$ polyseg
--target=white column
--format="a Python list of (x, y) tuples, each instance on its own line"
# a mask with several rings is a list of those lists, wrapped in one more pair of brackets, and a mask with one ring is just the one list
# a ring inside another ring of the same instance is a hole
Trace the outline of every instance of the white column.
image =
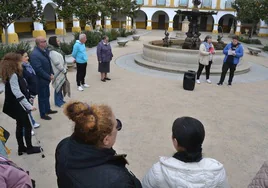
[[(19, 41), (17, 33), (15, 31), (14, 23), (11, 23), (7, 30), (8, 38), (8, 43), (18, 43)], [(6, 38), (5, 34), (5, 30), (3, 28), (2, 41), (4, 44), (6, 40), (5, 36)]]
[(218, 19), (217, 15), (212, 15), (212, 16), (214, 20), (214, 24), (212, 33), (217, 34), (218, 32)]
[(36, 21), (32, 24), (34, 24), (34, 31), (32, 33), (33, 37), (35, 38), (39, 36), (44, 36), (42, 37), (46, 38), (46, 33), (43, 28), (44, 28), (42, 23), (38, 22), (40, 21)]
[(79, 32), (80, 34), (81, 31), (80, 22), (78, 18), (74, 16), (73, 17), (73, 23), (72, 32)]
[(110, 30), (108, 29), (112, 29), (111, 21), (111, 17), (105, 17), (105, 23), (104, 28)]
[(126, 16), (126, 30), (130, 31), (132, 27), (132, 22), (131, 17)]
[(92, 24), (90, 20), (89, 19), (86, 23), (85, 27), (85, 31), (92, 31)]
[(239, 21), (237, 21), (237, 25), (235, 35), (240, 35), (241, 33), (241, 22)]
[(152, 20), (147, 19), (149, 20), (147, 20), (147, 25), (146, 30), (152, 30)]
[(264, 23), (266, 22), (262, 20), (260, 22), (260, 27), (259, 31), (258, 36), (263, 37), (267, 37), (268, 35), (268, 24)]

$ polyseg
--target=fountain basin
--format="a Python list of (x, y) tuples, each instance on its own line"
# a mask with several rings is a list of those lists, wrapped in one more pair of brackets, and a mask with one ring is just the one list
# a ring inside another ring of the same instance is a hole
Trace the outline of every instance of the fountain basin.
[[(189, 70), (193, 70), (197, 71), (198, 67), (198, 59), (199, 51), (197, 50), (181, 49), (182, 43), (183, 45), (184, 40), (174, 39), (176, 40), (171, 40), (173, 47), (162, 47), (163, 41), (161, 40), (152, 41), (147, 43), (144, 43), (143, 52), (142, 54), (136, 56), (135, 61), (137, 64), (154, 69), (166, 71), (171, 72), (179, 72), (183, 73)], [(216, 50), (216, 53), (214, 54), (213, 63), (211, 67), (211, 74), (219, 74), (221, 73), (224, 56), (221, 50)], [(236, 74), (247, 73), (250, 69), (250, 65), (246, 62), (241, 59), (241, 61), (238, 65), (236, 70)], [(215, 47), (215, 42), (214, 45)]]

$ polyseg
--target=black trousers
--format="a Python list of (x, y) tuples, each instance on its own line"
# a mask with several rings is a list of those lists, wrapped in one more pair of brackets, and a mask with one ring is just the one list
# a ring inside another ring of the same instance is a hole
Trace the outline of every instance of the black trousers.
[(82, 85), (85, 84), (85, 79), (86, 73), (87, 63), (76, 63), (77, 67), (77, 72), (76, 76), (77, 86), (81, 86), (81, 83)]
[(206, 79), (209, 79), (211, 66), (212, 62), (213, 61), (209, 61), (209, 64), (208, 65), (204, 65), (200, 63), (199, 62), (199, 67), (197, 73), (197, 79), (199, 79), (204, 67), (205, 67), (206, 75)]
[(232, 83), (233, 77), (234, 77), (234, 73), (236, 69), (236, 66), (238, 65), (231, 63), (233, 62), (227, 62), (223, 63), (221, 76), (219, 84), (220, 83), (222, 84), (224, 82), (226, 74), (230, 68), (229, 77), (228, 83)]
[(17, 123), (16, 130), (16, 137), (18, 144), (19, 148), (21, 148), (25, 147), (23, 139), (23, 127), (24, 129), (24, 135), (26, 143), (27, 148), (31, 148), (32, 147), (31, 136), (32, 138), (31, 133), (32, 127), (29, 119), (27, 114), (25, 113), (21, 113), (17, 116), (19, 116), (16, 120), (16, 125)]

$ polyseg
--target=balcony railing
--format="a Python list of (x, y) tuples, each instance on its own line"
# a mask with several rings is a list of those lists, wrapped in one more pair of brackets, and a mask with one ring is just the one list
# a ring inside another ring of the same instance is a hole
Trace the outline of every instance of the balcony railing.
[(166, 6), (166, 0), (157, 0), (156, 5), (159, 6)]
[(212, 6), (212, 0), (203, 0), (201, 7), (204, 8), (211, 8)]
[(179, 6), (184, 7), (188, 7), (189, 0), (180, 0), (179, 2)]
[(225, 9), (232, 9), (232, 3), (234, 3), (234, 0), (226, 0), (225, 5)]
[(144, 5), (144, 0), (136, 0), (137, 4), (140, 5)]

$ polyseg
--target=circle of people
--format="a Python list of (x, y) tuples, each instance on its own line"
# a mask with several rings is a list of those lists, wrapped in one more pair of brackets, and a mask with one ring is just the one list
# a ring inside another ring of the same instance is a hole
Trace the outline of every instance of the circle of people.
[[(175, 120), (172, 127), (172, 142), (176, 152), (172, 157), (160, 157), (160, 161), (153, 165), (141, 182), (126, 167), (127, 162), (125, 154), (119, 155), (113, 148), (116, 141), (117, 134), (122, 128), (122, 123), (115, 115), (110, 107), (106, 105), (90, 104), (78, 101), (71, 101), (65, 105), (64, 95), (69, 93), (70, 85), (67, 78), (67, 65), (63, 53), (60, 49), (60, 41), (55, 37), (50, 37), (48, 42), (50, 46), (48, 48), (45, 37), (36, 37), (36, 46), (30, 56), (30, 63), (27, 52), (22, 50), (16, 53), (7, 53), (1, 61), (2, 69), (2, 78), (5, 85), (5, 98), (3, 112), (12, 118), (16, 120), (16, 137), (18, 145), (18, 155), (40, 153), (42, 149), (38, 146), (33, 146), (31, 140), (32, 136), (31, 130), (40, 126), (31, 115), (31, 111), (38, 109), (33, 106), (35, 96), (38, 95), (38, 103), (41, 119), (50, 120), (50, 115), (58, 112), (51, 109), (49, 101), (50, 94), (49, 85), (51, 81), (55, 90), (54, 95), (55, 105), (60, 107), (64, 104), (64, 113), (75, 125), (72, 135), (62, 140), (56, 148), (56, 170), (58, 188), (75, 188), (132, 187), (156, 188), (177, 187), (218, 187), (225, 188), (229, 187), (225, 170), (222, 164), (215, 159), (203, 157), (202, 146), (205, 136), (205, 130), (203, 124), (197, 119), (190, 117), (180, 117)], [(19, 184), (25, 187), (34, 187), (33, 181), (25, 171), (19, 168), (7, 158), (8, 149), (4, 146), (4, 142), (0, 134), (1, 151), (0, 164), (7, 164), (0, 171), (10, 171), (14, 178), (0, 177), (0, 187), (15, 187)], [(76, 79), (78, 91), (82, 91), (90, 86), (85, 81), (87, 63), (88, 59), (85, 44), (87, 35), (81, 34), (74, 45), (72, 55), (76, 64), (77, 70)], [(223, 51), (225, 55), (221, 78), (218, 86), (223, 84), (226, 72), (230, 69), (229, 85), (231, 85), (236, 66), (243, 55), (243, 49), (234, 36), (232, 43), (228, 44)], [(101, 75), (101, 82), (112, 80), (106, 75), (110, 72), (110, 62), (113, 56), (108, 37), (105, 36), (97, 46), (98, 70)], [(207, 82), (212, 83), (209, 79), (209, 73), (215, 51), (212, 43), (211, 36), (207, 36), (200, 47), (199, 65), (196, 82), (200, 83), (199, 78), (204, 67), (206, 67), (206, 74)], [(15, 180), (18, 175), (23, 178)], [(25, 137), (26, 147), (23, 141)]]

